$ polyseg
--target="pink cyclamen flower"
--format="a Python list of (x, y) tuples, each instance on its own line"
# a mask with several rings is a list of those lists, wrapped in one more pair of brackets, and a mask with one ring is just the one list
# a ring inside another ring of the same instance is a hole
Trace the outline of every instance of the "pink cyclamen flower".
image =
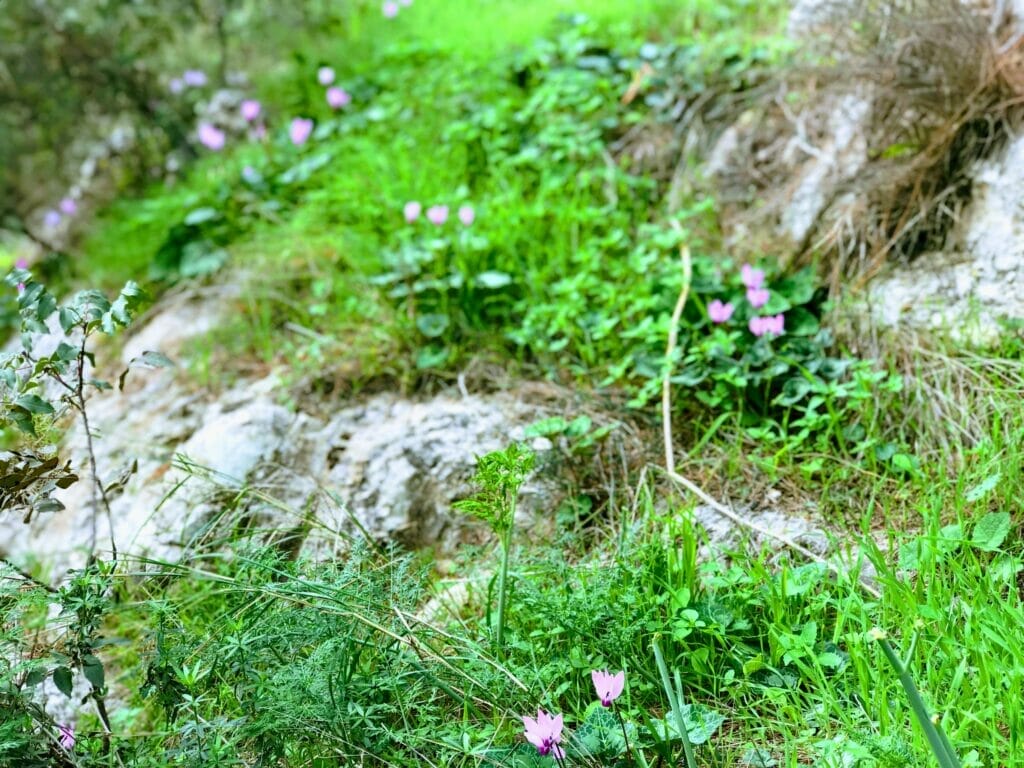
[(724, 303), (717, 299), (709, 303), (707, 308), (709, 319), (715, 324), (727, 322), (732, 317), (735, 307), (731, 302)]
[(332, 84), (335, 79), (335, 71), (330, 66), (323, 66), (318, 69), (317, 78), (320, 85), (327, 86)]
[(406, 203), (403, 209), (404, 217), (407, 223), (413, 223), (418, 219), (422, 211), (422, 205), (416, 201), (411, 201)]
[(219, 151), (224, 148), (226, 141), (226, 134), (215, 126), (206, 122), (201, 122), (197, 129), (197, 135), (201, 144), (212, 151)]
[(184, 80), (181, 78), (173, 78), (168, 82), (168, 87), (169, 91), (173, 94), (180, 94), (184, 90), (185, 86)]
[(464, 226), (468, 226), (472, 225), (475, 219), (475, 212), (472, 206), (464, 205), (459, 208), (457, 215), (460, 221)]
[(333, 109), (338, 109), (348, 105), (351, 101), (351, 97), (349, 93), (342, 88), (338, 87), (331, 87), (326, 92), (326, 100), (329, 106)]
[(76, 214), (78, 209), (77, 207), (77, 203), (72, 197), (65, 197), (60, 202), (58, 207), (62, 213), (68, 216), (72, 216)]
[(447, 221), (449, 212), (448, 206), (436, 205), (427, 209), (426, 217), (432, 223), (439, 226), (443, 224)]
[(64, 749), (69, 751), (73, 749), (75, 742), (74, 730), (72, 726), (60, 724), (58, 724), (58, 729), (60, 736), (59, 743)]
[(554, 716), (538, 708), (537, 719), (524, 716), (523, 720), (526, 739), (537, 748), (540, 755), (544, 756), (551, 754), (558, 760), (564, 759), (566, 753), (559, 745), (562, 737), (563, 723), (562, 715)]
[(750, 318), (749, 324), (749, 328), (752, 334), (759, 337), (765, 335), (772, 335), (776, 336), (784, 333), (784, 314), (779, 314), (774, 316), (754, 317)]
[(609, 707), (613, 701), (621, 695), (624, 689), (625, 679), (624, 670), (612, 675), (607, 670), (594, 670), (592, 673), (592, 679), (595, 689), (603, 707)]
[(183, 74), (181, 78), (184, 84), (190, 87), (201, 87), (207, 85), (207, 75), (201, 70), (186, 70)]
[(763, 270), (757, 269), (748, 264), (744, 264), (741, 268), (741, 280), (746, 288), (761, 288), (764, 282), (765, 274)]
[(292, 143), (297, 146), (300, 146), (306, 142), (310, 136), (313, 130), (313, 120), (304, 118), (295, 118), (291, 121), (289, 132)]
[(46, 212), (43, 218), (44, 226), (50, 229), (56, 228), (61, 220), (61, 215), (57, 210), (51, 209)]
[[(28, 268), (28, 264), (27, 260), (23, 258), (19, 258), (15, 264), (15, 268), (18, 269), (24, 270)], [(25, 288), (25, 284), (20, 282), (17, 286), (17, 292), (20, 294), (24, 292)]]
[(770, 296), (768, 289), (761, 287), (748, 287), (746, 294), (748, 300), (752, 306), (756, 309), (763, 307), (769, 300)]
[(261, 104), (258, 100), (250, 99), (246, 99), (241, 102), (240, 109), (241, 116), (248, 122), (254, 122), (259, 116), (262, 109)]
[(385, 0), (382, 5), (382, 13), (385, 18), (395, 18), (399, 12), (399, 4), (393, 0)]

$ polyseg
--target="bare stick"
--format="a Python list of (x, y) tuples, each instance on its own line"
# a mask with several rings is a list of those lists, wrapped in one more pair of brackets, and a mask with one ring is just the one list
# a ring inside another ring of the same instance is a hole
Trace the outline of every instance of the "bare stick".
[[(687, 299), (692, 276), (692, 272), (690, 252), (687, 246), (683, 245), (680, 249), (681, 266), (683, 275), (683, 280), (680, 292), (671, 319), (666, 350), (666, 366), (662, 390), (662, 408), (664, 441), (666, 468), (670, 471), (674, 471), (674, 465), (671, 414), (671, 375), (673, 364), (673, 357), (678, 341), (678, 327)], [(682, 230), (674, 220), (673, 225), (678, 230)]]

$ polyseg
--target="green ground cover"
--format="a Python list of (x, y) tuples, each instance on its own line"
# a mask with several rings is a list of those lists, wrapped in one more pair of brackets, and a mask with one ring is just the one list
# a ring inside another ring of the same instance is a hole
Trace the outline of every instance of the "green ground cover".
[[(785, 506), (822, 515), (872, 578), (868, 586), (768, 545), (697, 559), (702, 536), (691, 520), (693, 497), (678, 494), (656, 469), (626, 475), (618, 491), (552, 510), (549, 536), (502, 529), (497, 511), (474, 510), (494, 525), (503, 546), (467, 551), (443, 572), (425, 556), (382, 550), (364, 542), (342, 563), (324, 565), (292, 560), (239, 525), (228, 542), (181, 565), (145, 562), (111, 573), (98, 563), (56, 594), (0, 580), (4, 646), (17, 651), (18, 664), (0, 670), (0, 764), (100, 766), (555, 765), (523, 740), (523, 717), (541, 708), (564, 714), (566, 765), (683, 765), (683, 742), (653, 649), (656, 641), (680, 682), (687, 734), (698, 766), (888, 767), (936, 764), (925, 732), (871, 630), (885, 631), (964, 766), (1022, 766), (1021, 541), (1010, 513), (1021, 494), (1018, 341), (989, 358), (967, 355), (942, 341), (915, 347), (893, 339), (855, 355), (814, 270), (783, 269), (775, 253), (763, 255), (770, 302), (758, 313), (718, 232), (715, 201), (701, 191), (699, 158), (677, 157), (691, 182), (681, 191), (621, 148), (628, 131), (667, 127), (664, 99), (715, 91), (742, 93), (761, 70), (785, 63), (780, 3), (530, 2), (419, 0), (389, 21), (372, 7), (323, 37), (248, 42), (245, 56), (271, 129), (265, 145), (234, 137), (223, 151), (204, 152), (176, 183), (110, 204), (84, 235), (72, 261), (40, 265), (50, 283), (113, 287), (137, 279), (157, 293), (181, 281), (238, 282), (225, 325), (187, 351), (196, 386), (220, 389), (255, 363), (285, 367), (292, 383), (345, 381), (346, 393), (384, 385), (419, 392), (443, 386), (476, 365), (496, 366), (509, 377), (544, 378), (614, 404), (656, 445), (662, 379), (671, 375), (681, 470), (740, 502), (773, 485), (785, 489)], [(30, 686), (73, 665), (126, 696), (110, 734), (86, 706), (70, 752), (25, 695)], [(626, 689), (608, 710), (597, 703), (590, 672), (624, 670)], [(353, 103), (332, 112), (314, 78), (318, 66), (331, 65)], [(32, 631), (47, 626), (50, 603), (60, 605), (58, 653), (34, 654)], [(665, 364), (671, 313), (686, 282), (677, 357)], [(786, 317), (786, 333), (753, 335), (747, 321), (760, 314)], [(295, 147), (287, 126), (298, 115), (317, 120), (311, 139)], [(501, 552), (508, 553), (507, 606), (496, 609)], [(423, 607), (462, 590), (450, 613)], [(714, 301), (735, 307), (726, 322), (709, 317)], [(427, 208), (448, 206), (444, 223), (428, 221)], [(689, 248), (691, 278), (679, 264), (682, 247)], [(423, 206), (415, 222), (404, 216), (409, 202)]]

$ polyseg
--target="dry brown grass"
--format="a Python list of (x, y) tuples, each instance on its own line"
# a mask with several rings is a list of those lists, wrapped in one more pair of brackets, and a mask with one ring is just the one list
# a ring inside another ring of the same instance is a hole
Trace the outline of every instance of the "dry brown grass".
[(867, 100), (867, 115), (860, 129), (866, 151), (863, 165), (834, 187), (817, 222), (796, 249), (799, 256), (817, 252), (826, 256), (834, 278), (856, 274), (868, 278), (887, 260), (909, 261), (919, 254), (943, 247), (971, 193), (971, 170), (976, 162), (995, 153), (1021, 121), (1024, 98), (1024, 54), (1020, 40), (983, 10), (968, 7), (959, 0), (862, 0), (830, 4), (813, 65), (798, 65), (782, 75), (774, 93), (753, 105), (755, 128), (745, 133), (735, 161), (720, 178), (720, 194), (726, 204), (750, 206), (740, 217), (741, 227), (755, 231), (777, 217), (792, 195), (793, 146), (805, 159), (829, 139), (830, 123), (844, 95)]

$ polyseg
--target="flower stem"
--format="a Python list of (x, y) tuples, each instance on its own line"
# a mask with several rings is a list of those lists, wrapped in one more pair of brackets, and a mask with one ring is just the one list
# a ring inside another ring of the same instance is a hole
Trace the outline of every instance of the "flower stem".
[(636, 760), (633, 751), (629, 743), (624, 720), (614, 701), (612, 703), (612, 708), (619, 721), (624, 739), (624, 742), (627, 754), (629, 755), (631, 764), (636, 765)]

